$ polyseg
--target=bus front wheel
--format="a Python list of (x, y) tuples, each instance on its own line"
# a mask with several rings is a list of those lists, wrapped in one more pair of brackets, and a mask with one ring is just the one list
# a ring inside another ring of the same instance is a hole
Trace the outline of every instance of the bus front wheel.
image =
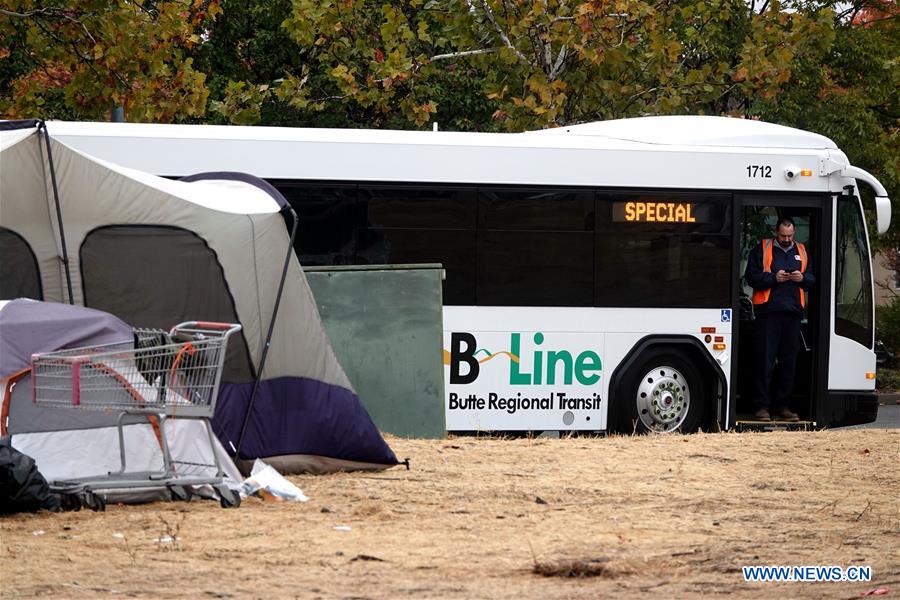
[(658, 348), (649, 352), (629, 373), (620, 392), (617, 403), (620, 413), (623, 433), (637, 432), (646, 433), (694, 432), (699, 428), (702, 418), (705, 393), (702, 377), (695, 366), (681, 353)]

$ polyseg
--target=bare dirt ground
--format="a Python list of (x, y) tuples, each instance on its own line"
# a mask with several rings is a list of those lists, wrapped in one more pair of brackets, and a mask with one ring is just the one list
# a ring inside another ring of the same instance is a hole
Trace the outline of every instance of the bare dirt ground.
[[(267, 502), (251, 497), (238, 510), (224, 510), (211, 501), (109, 507), (106, 512), (22, 515), (0, 519), (0, 595), (4, 598), (60, 597), (65, 598), (595, 598), (608, 595), (670, 597), (729, 594), (751, 597), (856, 597), (873, 588), (890, 587), (889, 597), (900, 596), (900, 437), (897, 430), (847, 430), (809, 433), (736, 433), (669, 436), (512, 440), (457, 438), (445, 440), (388, 439), (400, 458), (410, 456), (412, 469), (396, 468), (386, 472), (291, 477), (312, 500), (304, 504)], [(741, 565), (871, 565), (874, 579), (868, 583), (744, 583)]]

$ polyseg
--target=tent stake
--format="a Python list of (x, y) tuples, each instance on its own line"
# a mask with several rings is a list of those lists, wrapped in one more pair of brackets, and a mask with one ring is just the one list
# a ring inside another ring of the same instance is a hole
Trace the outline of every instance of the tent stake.
[(54, 196), (57, 220), (60, 234), (60, 240), (62, 251), (62, 258), (64, 265), (69, 300), (69, 304), (74, 304), (74, 299), (72, 283), (66, 243), (63, 223), (61, 213), (61, 209), (54, 163), (51, 150), (49, 134), (44, 121), (40, 120), (37, 128), (42, 131), (46, 146)]
[(298, 216), (290, 205), (284, 207), (292, 217), (292, 225), (290, 239), (283, 266), (281, 278), (265, 343), (246, 412), (243, 421), (240, 434), (235, 452), (235, 459), (240, 460), (240, 453), (245, 436), (260, 382), (263, 374), (278, 312), (288, 269), (291, 257), (294, 252), (294, 245), (298, 224)]

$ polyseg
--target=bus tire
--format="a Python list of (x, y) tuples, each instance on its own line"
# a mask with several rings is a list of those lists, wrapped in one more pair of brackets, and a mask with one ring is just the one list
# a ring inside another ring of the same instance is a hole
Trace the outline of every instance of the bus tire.
[(655, 348), (648, 351), (623, 379), (616, 401), (620, 433), (668, 433), (677, 432), (688, 433), (696, 431), (701, 426), (706, 399), (705, 384), (700, 372), (683, 353), (667, 348)]

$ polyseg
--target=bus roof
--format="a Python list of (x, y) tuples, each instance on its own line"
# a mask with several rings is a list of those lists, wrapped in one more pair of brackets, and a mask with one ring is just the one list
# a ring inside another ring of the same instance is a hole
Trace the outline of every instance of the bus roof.
[[(303, 180), (435, 184), (465, 184), (582, 186), (816, 192), (839, 191), (844, 183), (828, 176), (848, 163), (846, 157), (828, 137), (760, 121), (710, 116), (671, 116), (617, 120), (525, 133), (482, 133), (346, 129), (109, 123), (48, 122), (49, 134), (77, 150), (111, 162), (165, 176), (176, 177), (211, 171), (239, 171), (270, 180)], [(809, 174), (785, 179), (784, 173), (789, 170)], [(830, 160), (839, 166), (825, 170)]]
[(587, 136), (648, 144), (691, 146), (803, 149), (837, 149), (836, 144), (825, 136), (780, 125), (749, 119), (702, 116), (660, 116), (595, 122), (531, 132), (538, 135), (554, 135)]
[(461, 145), (535, 147), (578, 147), (596, 149), (613, 149), (651, 145), (702, 147), (730, 147), (784, 149), (836, 149), (834, 142), (821, 135), (780, 125), (753, 120), (710, 116), (659, 116), (604, 121), (528, 132), (522, 134), (445, 132), (397, 130), (304, 128), (218, 125), (171, 125), (126, 123), (53, 121), (47, 126), (52, 135), (63, 138), (84, 136), (123, 138), (131, 137), (184, 139), (191, 138), (243, 141), (276, 141), (415, 144), (420, 145)]

